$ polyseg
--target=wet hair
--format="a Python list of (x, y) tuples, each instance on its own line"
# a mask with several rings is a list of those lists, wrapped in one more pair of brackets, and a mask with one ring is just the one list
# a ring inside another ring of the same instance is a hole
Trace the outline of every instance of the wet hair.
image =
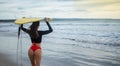
[(35, 21), (37, 22), (34, 22), (31, 24), (29, 33), (32, 38), (37, 38), (39, 35), (37, 31), (37, 30), (39, 26), (39, 21)]

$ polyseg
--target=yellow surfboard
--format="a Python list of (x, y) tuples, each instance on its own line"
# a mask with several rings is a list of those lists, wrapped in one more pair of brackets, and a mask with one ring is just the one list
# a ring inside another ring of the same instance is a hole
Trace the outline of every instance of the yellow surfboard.
[(44, 20), (43, 18), (19, 18), (21, 19), (17, 19), (15, 22), (15, 24), (23, 24), (33, 22)]
[[(33, 22), (40, 21), (44, 20), (44, 18), (28, 18), (24, 17), (24, 18), (17, 19), (15, 22), (15, 24), (22, 24), (29, 23)], [(51, 17), (50, 20), (52, 20)]]

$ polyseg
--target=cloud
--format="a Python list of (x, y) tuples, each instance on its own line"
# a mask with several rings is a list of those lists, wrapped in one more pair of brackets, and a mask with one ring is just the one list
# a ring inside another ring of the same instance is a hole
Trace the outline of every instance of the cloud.
[(63, 18), (120, 18), (119, 13), (120, 15), (120, 0), (28, 0), (30, 1), (26, 0), (23, 1), (19, 0), (10, 0), (12, 1), (5, 0), (1, 0), (0, 3), (0, 7), (1, 5), (0, 9), (1, 15), (0, 13), (0, 18), (13, 18), (14, 16), (21, 17), (26, 16), (41, 17), (39, 16), (43, 17), (46, 16), (60, 18), (60, 17)]
[[(85, 0), (83, 1), (77, 0), (75, 4), (76, 11), (77, 10), (80, 12), (76, 12), (76, 15), (79, 17), (84, 17), (82, 16), (83, 14), (85, 18), (85, 16), (89, 18), (89, 17), (93, 18), (97, 18), (95, 17), (100, 18), (120, 18), (119, 13), (120, 15), (120, 1), (118, 0), (103, 0), (105, 1), (101, 0)], [(83, 12), (81, 11), (78, 10), (83, 10)], [(78, 14), (80, 15), (77, 15)]]

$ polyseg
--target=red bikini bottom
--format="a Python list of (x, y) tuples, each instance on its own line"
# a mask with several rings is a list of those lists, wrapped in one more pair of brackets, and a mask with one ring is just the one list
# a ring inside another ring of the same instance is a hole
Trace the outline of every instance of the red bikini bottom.
[(34, 42), (33, 45), (29, 48), (33, 50), (34, 53), (37, 49), (39, 49), (41, 50), (41, 46), (37, 46)]

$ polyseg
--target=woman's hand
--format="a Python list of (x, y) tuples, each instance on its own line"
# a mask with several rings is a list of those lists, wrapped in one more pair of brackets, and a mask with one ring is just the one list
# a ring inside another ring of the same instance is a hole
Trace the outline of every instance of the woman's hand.
[(20, 28), (23, 28), (23, 24), (22, 25), (21, 23)]
[(49, 18), (45, 18), (45, 20), (44, 18), (45, 22), (49, 22)]

